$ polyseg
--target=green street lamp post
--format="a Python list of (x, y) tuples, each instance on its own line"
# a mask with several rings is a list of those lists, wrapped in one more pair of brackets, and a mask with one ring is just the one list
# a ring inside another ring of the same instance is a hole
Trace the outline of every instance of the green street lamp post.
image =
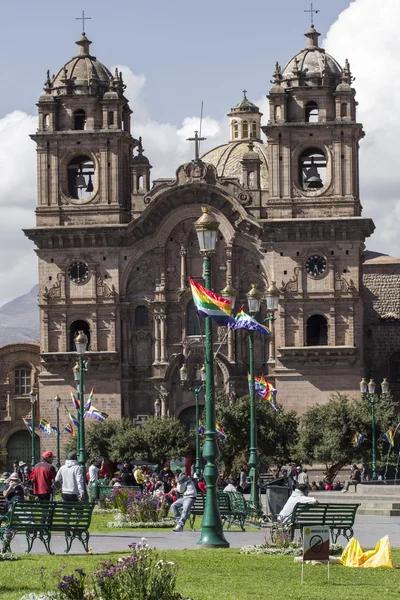
[(32, 428), (31, 435), (31, 465), (32, 471), (35, 466), (35, 441), (36, 443), (35, 436), (35, 406), (37, 399), (37, 395), (33, 388), (30, 392), (31, 414), (31, 430)]
[[(257, 424), (256, 401), (255, 384), (254, 361), (254, 331), (248, 331), (249, 347), (249, 360), (250, 382), (249, 388), (250, 394), (250, 446), (249, 459), (248, 463), (250, 467), (250, 480), (251, 484), (250, 499), (251, 505), (257, 512), (261, 510), (258, 487), (258, 469), (259, 461), (257, 447)], [(249, 308), (249, 312), (253, 317), (260, 311), (262, 295), (255, 284), (251, 284), (251, 289), (247, 295)]]
[(59, 418), (59, 411), (61, 400), (60, 396), (57, 394), (55, 398), (56, 406), (56, 466), (57, 472), (60, 468), (60, 439)]
[(84, 355), (87, 349), (88, 339), (83, 331), (79, 331), (77, 336), (74, 341), (79, 359), (79, 370), (75, 366), (73, 370), (75, 380), (78, 388), (79, 408), (79, 421), (78, 444), (78, 461), (82, 471), (85, 493), (84, 499), (87, 500), (86, 484), (86, 459), (85, 436), (84, 409), (84, 386), (83, 382), (84, 366)]
[[(203, 456), (206, 461), (204, 476), (207, 486), (206, 499), (201, 528), (201, 535), (197, 544), (211, 548), (230, 547), (223, 534), (223, 528), (217, 501), (217, 490), (216, 485), (218, 477), (218, 468), (216, 463), (219, 454), (216, 436), (215, 398), (214, 391), (214, 366), (212, 321), (210, 317), (205, 317), (205, 354), (206, 376), (206, 422), (205, 441), (203, 449)], [(215, 252), (219, 223), (212, 214), (209, 206), (202, 206), (203, 215), (196, 221), (195, 226), (199, 243), (200, 251), (203, 256), (203, 265), (205, 280), (205, 287), (210, 290), (212, 286), (211, 269), (211, 259)]]
[(195, 396), (196, 422), (196, 446), (195, 473), (198, 480), (201, 475), (200, 445), (199, 418), (200, 420), (199, 407), (199, 397), (200, 393), (204, 386), (206, 381), (206, 370), (204, 366), (200, 369), (200, 374), (201, 386), (195, 385), (195, 388), (191, 387), (187, 384), (188, 380), (188, 371), (184, 363), (179, 370), (180, 377), (180, 381), (182, 389), (194, 392)]
[[(374, 381), (370, 379), (369, 383), (363, 378), (360, 383), (360, 390), (362, 398), (368, 399), (371, 407), (371, 439), (372, 461), (372, 477), (374, 481), (376, 478), (376, 438), (375, 415), (375, 402), (377, 398), (375, 393), (376, 385)], [(382, 394), (385, 398), (389, 391), (389, 384), (386, 378), (384, 378), (381, 384)]]

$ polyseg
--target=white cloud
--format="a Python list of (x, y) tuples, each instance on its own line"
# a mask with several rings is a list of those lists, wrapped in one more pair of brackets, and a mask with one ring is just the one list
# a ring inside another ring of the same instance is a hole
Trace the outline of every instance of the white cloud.
[(370, 249), (399, 256), (398, 234), (400, 211), (400, 191), (398, 181), (398, 159), (396, 150), (400, 136), (400, 125), (398, 101), (400, 90), (400, 73), (398, 25), (400, 17), (400, 3), (389, 0), (380, 0), (378, 13), (376, 0), (356, 0), (343, 12), (329, 30), (324, 46), (328, 52), (333, 55), (343, 66), (345, 58), (349, 58), (353, 74), (356, 78), (353, 85), (357, 91), (358, 109), (358, 121), (363, 123), (367, 136), (360, 142), (360, 166), (361, 198), (364, 216), (373, 217), (377, 230), (367, 244)]
[[(367, 135), (361, 142), (361, 196), (365, 216), (373, 216), (378, 230), (367, 244), (371, 249), (399, 255), (397, 229), (400, 216), (400, 197), (396, 148), (400, 137), (400, 122), (397, 105), (400, 91), (400, 62), (397, 56), (400, 49), (397, 27), (400, 17), (400, 4), (389, 0), (380, 0), (378, 15), (376, 11), (376, 0), (356, 0), (339, 17), (329, 30), (325, 44), (327, 51), (343, 64), (346, 57), (350, 60), (359, 102), (358, 119), (363, 122)], [(0, 290), (0, 305), (12, 298), (29, 290), (36, 282), (36, 257), (31, 243), (25, 239), (21, 229), (34, 226), (34, 211), (36, 204), (36, 162), (35, 145), (28, 136), (36, 130), (37, 117), (16, 111), (0, 119), (0, 253), (3, 259), (0, 264), (0, 276), (6, 284)], [(152, 177), (173, 177), (178, 165), (194, 157), (193, 143), (185, 141), (199, 128), (199, 115), (187, 116), (180, 125), (156, 122), (148, 112), (146, 105), (146, 79), (144, 75), (133, 73), (127, 66), (120, 66), (127, 88), (126, 93), (134, 112), (132, 116), (132, 134), (136, 137), (142, 136), (145, 152), (153, 166)], [(202, 152), (229, 140), (228, 119), (224, 115), (220, 121), (206, 114), (202, 124), (202, 134), (209, 139), (202, 143)], [(264, 97), (256, 102), (264, 114), (263, 121), (268, 120), (268, 100)]]

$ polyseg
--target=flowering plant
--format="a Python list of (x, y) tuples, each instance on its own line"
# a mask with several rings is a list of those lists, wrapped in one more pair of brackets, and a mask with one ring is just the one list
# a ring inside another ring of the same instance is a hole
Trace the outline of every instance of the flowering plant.
[(139, 522), (160, 521), (166, 514), (169, 506), (160, 498), (147, 493), (143, 493), (137, 492), (129, 488), (116, 488), (112, 490), (112, 496), (105, 501), (106, 509), (117, 509), (123, 514), (129, 515), (131, 521)]

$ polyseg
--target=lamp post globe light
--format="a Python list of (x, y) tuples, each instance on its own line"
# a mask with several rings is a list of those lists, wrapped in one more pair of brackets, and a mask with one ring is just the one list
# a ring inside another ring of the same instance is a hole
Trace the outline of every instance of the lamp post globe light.
[(84, 365), (84, 355), (86, 351), (88, 343), (88, 338), (83, 331), (79, 331), (74, 341), (79, 359), (78, 362), (73, 369), (74, 378), (77, 383), (79, 382), (78, 393), (80, 406), (79, 407), (79, 421), (78, 444), (78, 461), (82, 471), (85, 493), (85, 500), (87, 500), (86, 483), (86, 455), (85, 440), (84, 417), (84, 387), (83, 383)]
[(54, 399), (56, 403), (56, 429), (57, 427), (56, 436), (56, 466), (57, 472), (60, 468), (60, 438), (59, 417), (59, 411), (61, 400), (60, 396), (57, 394)]
[(231, 307), (232, 311), (234, 309), (237, 295), (237, 291), (229, 284), (221, 291), (221, 296), (222, 296), (231, 302)]
[(375, 394), (376, 389), (376, 385), (372, 378), (367, 384), (366, 378), (362, 378), (360, 385), (360, 390), (362, 398), (368, 399), (371, 407), (371, 442), (372, 464), (372, 477), (374, 481), (376, 478), (376, 439), (375, 416), (375, 401), (381, 397), (386, 397), (389, 391), (389, 383), (385, 377), (381, 383), (381, 389), (382, 391), (381, 396)]
[[(201, 535), (198, 544), (207, 547), (229, 547), (229, 543), (225, 539), (217, 501), (217, 490), (216, 485), (218, 477), (218, 469), (216, 462), (219, 455), (216, 433), (214, 374), (213, 339), (212, 322), (211, 317), (205, 317), (205, 356), (206, 378), (206, 422), (205, 441), (203, 449), (203, 456), (206, 461), (204, 476), (207, 487), (205, 507), (201, 528)], [(202, 206), (202, 216), (196, 221), (195, 226), (199, 242), (200, 252), (203, 256), (203, 263), (205, 279), (205, 287), (210, 290), (212, 286), (211, 271), (211, 259), (215, 252), (219, 223), (212, 214), (209, 206)]]
[(204, 364), (200, 370), (200, 376), (201, 386), (197, 385), (193, 388), (188, 385), (188, 370), (184, 363), (179, 370), (180, 378), (180, 383), (183, 390), (193, 391), (195, 395), (195, 405), (196, 413), (195, 411), (196, 426), (195, 430), (196, 434), (195, 438), (196, 440), (196, 450), (195, 467), (194, 471), (196, 475), (197, 479), (199, 479), (201, 475), (200, 445), (199, 418), (200, 418), (199, 411), (199, 396), (201, 391), (205, 385), (206, 379), (206, 369)]
[[(250, 495), (250, 500), (252, 508), (258, 512), (260, 509), (260, 504), (258, 488), (258, 466), (259, 462), (257, 448), (257, 425), (256, 402), (255, 384), (254, 361), (254, 331), (248, 331), (249, 349), (249, 361), (250, 383), (249, 387), (250, 397), (250, 446), (249, 459), (251, 488)], [(256, 284), (251, 284), (251, 288), (247, 295), (249, 309), (249, 313), (254, 317), (260, 310), (262, 297), (262, 293), (257, 288)]]
[(31, 389), (30, 393), (31, 413), (31, 467), (33, 471), (35, 464), (35, 410), (35, 406), (37, 399), (37, 395), (34, 389)]

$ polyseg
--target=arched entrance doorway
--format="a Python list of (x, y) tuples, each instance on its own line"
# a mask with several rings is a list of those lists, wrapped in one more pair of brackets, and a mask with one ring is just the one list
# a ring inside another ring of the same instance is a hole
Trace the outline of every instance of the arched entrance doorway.
[[(21, 430), (13, 434), (9, 439), (7, 443), (7, 470), (11, 472), (12, 468), (13, 462), (20, 461), (25, 461), (30, 467), (31, 463), (31, 436), (28, 430)], [(35, 463), (39, 461), (40, 455), (40, 437), (35, 434)]]

